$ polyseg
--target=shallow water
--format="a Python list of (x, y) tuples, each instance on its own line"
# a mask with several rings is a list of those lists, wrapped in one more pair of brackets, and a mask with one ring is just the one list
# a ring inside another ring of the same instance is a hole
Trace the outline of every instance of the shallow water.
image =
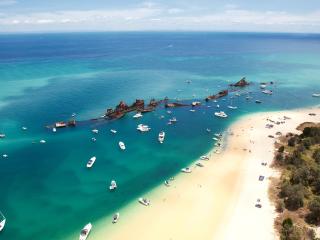
[[(7, 217), (6, 229), (0, 234), (0, 239), (43, 239), (45, 235), (51, 239), (63, 239), (71, 234), (76, 239), (81, 228), (89, 221), (94, 223), (104, 216), (113, 212), (170, 177), (213, 146), (213, 133), (222, 131), (233, 121), (244, 114), (259, 111), (289, 109), (319, 104), (320, 99), (311, 97), (312, 92), (320, 92), (320, 35), (277, 34), (199, 33), (76, 33), (64, 34), (0, 35), (0, 132), (4, 132), (7, 137), (0, 140), (0, 154), (9, 154), (9, 159), (0, 158), (0, 209)], [(77, 119), (84, 120), (102, 115), (106, 108), (114, 106), (121, 100), (131, 103), (137, 98), (149, 99), (153, 97), (160, 99), (164, 97), (186, 99), (201, 98), (225, 88), (230, 83), (238, 80), (243, 76), (254, 83), (241, 92), (243, 96), (237, 97), (232, 93), (225, 100), (219, 99), (220, 110), (225, 110), (230, 118), (224, 120), (214, 117), (215, 104), (211, 102), (190, 113), (189, 107), (172, 110), (172, 115), (168, 115), (162, 107), (138, 120), (132, 118), (133, 113), (117, 121), (99, 124), (93, 122), (74, 128), (59, 130), (55, 134), (43, 127), (56, 121), (69, 119), (74, 111)], [(276, 82), (269, 88), (275, 92), (271, 97), (260, 93), (258, 82)], [(138, 123), (149, 124), (152, 130), (142, 135), (135, 130)], [(112, 178), (117, 181), (119, 188), (111, 194), (107, 189)], [(91, 156), (97, 156), (97, 160), (92, 169), (86, 169), (85, 164)], [(165, 143), (161, 145), (156, 141), (160, 130), (166, 131)], [(177, 116), (178, 124), (169, 126), (166, 121), (173, 116)], [(118, 149), (118, 141), (124, 141), (128, 149), (123, 152)], [(231, 111), (225, 107), (232, 103), (240, 108)], [(254, 98), (248, 102), (245, 98), (249, 90)], [(94, 135), (90, 132), (94, 127), (100, 130), (99, 134)], [(111, 128), (119, 130), (115, 136), (109, 132)], [(263, 104), (255, 104), (254, 99), (260, 99)], [(39, 139), (45, 139), (48, 143), (40, 144)], [(28, 131), (21, 131), (22, 126), (28, 127)], [(209, 128), (213, 131), (209, 135), (205, 128)], [(90, 137), (96, 137), (97, 141), (93, 143)], [(185, 80), (192, 80), (189, 85)]]

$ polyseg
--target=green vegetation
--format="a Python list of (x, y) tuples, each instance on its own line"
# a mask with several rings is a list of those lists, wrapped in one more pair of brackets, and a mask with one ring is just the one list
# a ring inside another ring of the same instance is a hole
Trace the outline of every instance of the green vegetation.
[[(306, 239), (316, 239), (310, 226), (315, 225), (320, 225), (320, 127), (309, 126), (304, 128), (302, 134), (298, 135), (289, 134), (284, 138), (275, 155), (275, 164), (280, 168), (282, 173), (280, 179), (278, 197), (276, 204), (277, 211), (280, 212), (280, 218), (284, 220), (279, 223), (281, 239), (285, 240)], [(291, 220), (294, 219), (295, 223)]]

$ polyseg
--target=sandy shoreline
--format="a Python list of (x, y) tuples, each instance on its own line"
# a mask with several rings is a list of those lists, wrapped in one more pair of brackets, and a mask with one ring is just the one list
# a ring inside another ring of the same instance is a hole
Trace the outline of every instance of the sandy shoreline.
[[(275, 217), (274, 207), (268, 197), (268, 191), (269, 177), (278, 175), (275, 171), (269, 167), (273, 157), (273, 147), (275, 139), (269, 137), (279, 131), (283, 133), (295, 131), (296, 126), (305, 121), (320, 121), (320, 109), (316, 108), (299, 110), (252, 114), (242, 118), (230, 126), (228, 130), (233, 135), (228, 135), (226, 148), (219, 154), (210, 153), (210, 161), (202, 161), (205, 167), (196, 167), (192, 164), (192, 174), (178, 174), (170, 187), (159, 186), (143, 196), (151, 199), (151, 206), (145, 207), (135, 202), (120, 210), (120, 220), (116, 225), (111, 225), (111, 215), (94, 226), (90, 239), (109, 239), (113, 240), (128, 239), (180, 239), (265, 239), (277, 239), (272, 225)], [(292, 118), (278, 125), (267, 120), (268, 118), (277, 121), (283, 121), (283, 115)], [(254, 207), (259, 197), (262, 208)], [(270, 129), (264, 127), (267, 123), (275, 125)], [(308, 116), (309, 112), (315, 112), (317, 116)], [(260, 175), (265, 177), (263, 181), (258, 180)], [(268, 163), (264, 167), (262, 163)]]

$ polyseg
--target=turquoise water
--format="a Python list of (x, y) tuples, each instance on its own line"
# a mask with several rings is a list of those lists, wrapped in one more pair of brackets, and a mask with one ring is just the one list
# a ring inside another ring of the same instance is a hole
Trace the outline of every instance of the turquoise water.
[[(96, 222), (105, 215), (112, 213), (174, 174), (212, 147), (212, 134), (222, 131), (233, 121), (244, 114), (259, 111), (289, 109), (319, 104), (320, 99), (310, 97), (313, 92), (320, 92), (320, 35), (227, 33), (76, 33), (64, 34), (0, 35), (0, 131), (8, 136), (0, 141), (0, 154), (9, 154), (7, 159), (0, 158), (0, 209), (7, 217), (6, 229), (0, 233), (0, 239), (64, 239), (70, 235), (77, 239), (78, 233), (87, 222)], [(70, 118), (72, 113), (76, 111), (78, 120), (85, 120), (102, 115), (106, 108), (114, 106), (121, 100), (131, 103), (137, 98), (178, 98), (188, 100), (194, 97), (200, 99), (225, 88), (230, 83), (238, 80), (243, 76), (254, 83), (244, 91), (252, 91), (253, 100), (245, 101), (246, 94), (234, 98), (232, 103), (240, 108), (233, 111), (225, 107), (230, 104), (232, 94), (224, 101), (219, 99), (220, 109), (229, 113), (229, 118), (224, 120), (213, 117), (214, 107), (212, 102), (199, 108), (193, 113), (187, 108), (174, 109), (171, 116), (162, 107), (138, 120), (134, 120), (131, 114), (118, 121), (98, 123), (90, 122), (76, 128), (64, 129), (54, 134), (43, 126), (54, 122)], [(272, 97), (260, 94), (258, 82), (274, 81)], [(148, 124), (153, 129), (142, 135), (135, 130), (138, 123)], [(113, 178), (117, 181), (119, 188), (111, 194), (106, 188)], [(162, 146), (156, 141), (160, 130), (166, 130), (166, 140)], [(92, 169), (88, 170), (85, 166), (88, 159), (94, 155), (98, 158)], [(176, 125), (168, 126), (167, 120), (174, 115), (179, 121)], [(127, 150), (123, 153), (117, 147), (120, 140), (126, 142)], [(93, 127), (99, 129), (96, 143), (91, 141)], [(115, 136), (109, 132), (110, 128), (119, 130)], [(263, 103), (259, 105), (254, 103), (253, 99), (260, 99)], [(39, 144), (39, 139), (45, 139), (47, 144)], [(208, 134), (205, 128), (212, 128), (212, 133)], [(28, 131), (21, 131), (22, 126), (28, 127)], [(185, 80), (192, 80), (188, 85)], [(166, 119), (159, 119), (162, 114)]]

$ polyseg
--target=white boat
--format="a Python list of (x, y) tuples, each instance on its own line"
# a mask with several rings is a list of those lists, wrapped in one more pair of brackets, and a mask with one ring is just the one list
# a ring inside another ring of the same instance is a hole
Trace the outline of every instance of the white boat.
[(219, 141), (219, 139), (215, 137), (211, 138), (216, 141)]
[(230, 108), (228, 109), (233, 109), (234, 110), (238, 108), (238, 107), (230, 105), (226, 107)]
[(169, 114), (173, 113), (172, 112), (168, 110), (167, 113)]
[(3, 216), (2, 212), (0, 212), (0, 233), (4, 228), (6, 223), (6, 219), (4, 215)]
[(92, 132), (96, 134), (100, 131), (97, 129), (93, 129)]
[(200, 167), (204, 167), (205, 166), (201, 163), (199, 162), (195, 164), (197, 165), (196, 166)]
[(177, 119), (174, 117), (168, 120), (170, 121), (168, 122), (175, 123), (177, 122)]
[(47, 142), (44, 140), (39, 140), (41, 141), (39, 142), (43, 144)]
[(209, 160), (209, 157), (205, 155), (204, 155), (199, 158), (202, 160)]
[(255, 100), (255, 103), (260, 104), (263, 102), (260, 100)]
[(215, 106), (218, 108), (220, 108), (220, 105), (218, 104)]
[(312, 93), (312, 97), (320, 97), (320, 93), (314, 93), (313, 95)]
[(141, 114), (141, 112), (136, 113), (133, 117), (134, 118), (140, 118), (144, 115)]
[(54, 132), (58, 131), (57, 130), (55, 127), (51, 130)]
[(225, 112), (221, 111), (219, 112), (215, 112), (214, 115), (218, 117), (225, 118), (229, 117), (228, 116)]
[(181, 172), (187, 173), (191, 173), (191, 169), (188, 167), (187, 168), (183, 168), (182, 167)]
[(87, 163), (86, 167), (87, 165), (87, 168), (91, 168), (95, 162), (96, 161), (96, 157), (94, 156), (92, 157), (91, 157)]
[(28, 130), (26, 129), (28, 128), (23, 126), (22, 129), (24, 131)]
[(76, 115), (76, 113), (72, 113), (72, 115), (70, 116), (75, 117)]
[(263, 83), (261, 85), (260, 83), (260, 88), (263, 89), (267, 87), (267, 85)]
[(114, 224), (117, 223), (118, 220), (120, 216), (119, 212), (118, 212), (114, 214), (112, 219), (112, 223)]
[(193, 109), (188, 110), (191, 112), (195, 112), (197, 110)]
[(117, 132), (116, 130), (112, 129), (109, 131), (114, 134), (118, 133)]
[(125, 150), (126, 149), (125, 145), (121, 140), (119, 143), (119, 146), (121, 150)]
[(93, 137), (93, 138), (90, 139), (94, 142), (96, 142), (97, 139)]
[(87, 223), (89, 224), (85, 225), (80, 234), (79, 240), (86, 240), (92, 228), (92, 224), (91, 223)]
[(116, 181), (114, 180), (112, 180), (110, 185), (109, 188), (111, 190), (115, 190), (117, 187)]
[(141, 132), (147, 132), (151, 129), (148, 125), (140, 124), (137, 126), (137, 130)]
[(142, 205), (149, 206), (150, 204), (150, 200), (149, 200), (145, 198), (139, 198), (138, 202), (139, 200), (139, 204), (140, 202)]
[(7, 154), (3, 154), (2, 157), (4, 158), (8, 158), (8, 155)]
[(273, 92), (270, 90), (266, 90), (268, 89), (264, 90), (261, 92), (268, 95), (272, 95)]
[(160, 143), (163, 143), (165, 138), (165, 132), (163, 131), (161, 131), (158, 136), (158, 139)]
[(4, 134), (0, 134), (0, 138), (5, 138), (7, 136)]
[(191, 105), (193, 106), (197, 106), (201, 105), (201, 102), (198, 101), (194, 101), (194, 103), (193, 101)]
[(207, 128), (206, 130), (209, 134), (211, 131), (211, 129)]
[(169, 187), (170, 185), (169, 181), (167, 180), (165, 180), (164, 183), (165, 186)]
[(220, 133), (215, 133), (214, 135), (219, 138), (223, 137), (222, 136), (222, 134)]

